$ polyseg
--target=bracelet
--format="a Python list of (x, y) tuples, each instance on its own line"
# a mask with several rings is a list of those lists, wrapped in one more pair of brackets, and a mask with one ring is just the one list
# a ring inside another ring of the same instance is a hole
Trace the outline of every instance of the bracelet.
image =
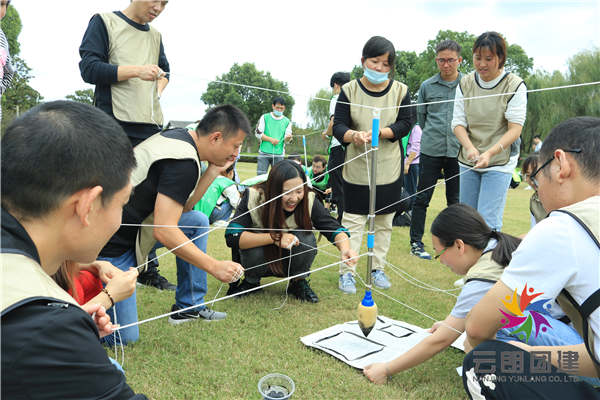
[(114, 300), (106, 288), (103, 288), (102, 291), (103, 292), (106, 294), (109, 299), (111, 303), (111, 307), (113, 307), (115, 303)]

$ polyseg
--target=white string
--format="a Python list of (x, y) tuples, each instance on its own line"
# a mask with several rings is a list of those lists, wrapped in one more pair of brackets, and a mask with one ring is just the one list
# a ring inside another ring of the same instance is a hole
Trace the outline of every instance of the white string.
[(369, 287), (360, 276), (361, 275), (357, 275), (359, 279), (366, 289), (372, 290), (377, 293), (382, 295), (387, 298), (400, 304), (413, 311), (418, 313), (435, 322), (439, 322), (443, 326), (461, 335), (463, 332), (458, 330), (442, 321), (432, 317), (425, 313), (396, 299), (389, 295), (388, 295), (381, 291), (374, 288)]
[[(292, 257), (296, 255), (292, 255), (292, 248), (296, 242), (300, 243), (300, 242), (296, 237), (296, 240), (291, 243), (289, 247), (288, 246), (289, 254), (289, 258), (287, 276), (291, 275), (290, 274)], [(286, 284), (285, 295), (285, 297), (282, 303), (279, 307), (273, 308), (273, 310), (278, 310), (282, 308), (286, 303), (289, 295), (288, 294), (288, 293), (290, 281), (289, 279)]]
[[(594, 85), (600, 84), (600, 81), (595, 81), (593, 82), (589, 82), (551, 87), (535, 89), (528, 89), (524, 92), (529, 93), (578, 87)], [(231, 82), (201, 78), (193, 78), (206, 81), (226, 84), (254, 89), (269, 91), (291, 95), (290, 92), (271, 89), (255, 86)], [(407, 105), (393, 106), (382, 108), (379, 110), (396, 109), (442, 103), (457, 101), (453, 99), (444, 100), (409, 104)], [(498, 94), (477, 96), (460, 99), (463, 100), (470, 100), (509, 95), (515, 94), (517, 92), (507, 92)], [(361, 104), (339, 101), (338, 99), (337, 103), (360, 107), (370, 109), (378, 109), (375, 107)], [(296, 96), (304, 97), (317, 100), (330, 102), (331, 99), (322, 98), (309, 95), (304, 95), (300, 93)]]
[[(454, 291), (460, 290), (463, 288), (441, 289), (420, 280), (411, 275), (407, 272), (385, 260), (384, 259), (384, 263), (390, 267), (393, 272), (410, 284), (416, 287), (426, 290), (443, 293), (447, 294), (453, 297), (457, 298), (458, 296), (449, 292)], [(410, 279), (406, 278), (403, 274), (408, 276)], [(411, 281), (412, 278), (415, 282)]]
[[(201, 234), (196, 237), (183, 242), (177, 246), (174, 247), (159, 255), (150, 260), (135, 267), (137, 270), (143, 268), (151, 262), (156, 260), (166, 255), (171, 253), (180, 248), (214, 231), (216, 228), (212, 227), (205, 232)], [(287, 191), (268, 200), (252, 209), (245, 212), (227, 221), (228, 223), (233, 221), (243, 216), (248, 214), (257, 209), (264, 206), (269, 203), (276, 200), (281, 197), (298, 189), (307, 184), (307, 182), (303, 182), (303, 183), (294, 187)], [(333, 168), (332, 167), (332, 171), (363, 156), (363, 154), (359, 154), (351, 159)], [(368, 150), (372, 151), (373, 149)]]
[[(206, 228), (206, 226), (182, 225), (165, 225), (143, 224), (121, 224), (121, 226), (140, 227), (147, 227), (170, 228)], [(264, 228), (244, 227), (244, 231), (277, 231), (288, 232), (291, 230), (288, 228)], [(317, 231), (323, 233), (334, 233), (339, 231), (339, 229), (334, 230), (330, 230), (300, 229), (295, 229), (294, 227), (293, 231), (304, 232), (313, 232)], [(229, 228), (226, 226), (214, 226), (213, 229), (218, 230), (225, 230)], [(364, 233), (364, 231), (356, 230), (352, 231), (347, 229), (345, 232), (356, 233)]]
[(442, 180), (442, 182), (436, 183), (415, 193), (388, 205), (385, 206), (375, 212), (375, 214), (379, 213), (379, 212), (409, 199), (419, 194), (435, 187), (441, 184), (445, 184), (446, 182), (470, 171), (476, 168), (475, 167), (475, 166), (469, 168), (464, 171), (457, 174), (449, 178)]
[[(384, 263), (391, 267), (393, 272), (410, 284), (416, 287), (426, 290), (438, 292), (447, 294), (456, 298), (459, 297), (454, 294), (448, 292), (453, 291), (461, 290), (461, 288), (444, 289), (438, 288), (428, 283), (419, 280), (400, 268), (395, 266), (384, 259)], [(339, 257), (336, 254), (323, 250), (321, 252), (333, 257)], [(310, 245), (305, 243), (300, 243), (315, 250), (319, 250), (319, 248)], [(407, 276), (411, 278), (415, 281), (421, 284), (420, 285), (403, 276), (402, 273), (406, 274)], [(348, 240), (347, 238), (342, 240)], [(327, 244), (330, 245), (331, 243)]]
[[(371, 187), (370, 171), (369, 166), (368, 149), (366, 141), (364, 144), (365, 150), (365, 155), (366, 165), (367, 179), (368, 185), (370, 188), (370, 190), (374, 190), (375, 189)], [(370, 149), (373, 150), (373, 148)]]
[(195, 308), (215, 303), (219, 301), (226, 300), (241, 295), (245, 294), (289, 280), (306, 275), (310, 273), (314, 273), (353, 259), (358, 259), (367, 254), (366, 253), (350, 258), (344, 261), (340, 261), (317, 268), (310, 271), (304, 272), (278, 280), (259, 286), (242, 291), (231, 295), (227, 295), (220, 298), (205, 302), (167, 313), (139, 321), (115, 328), (114, 331), (115, 331), (127, 328), (166, 317)]
[[(594, 85), (600, 84), (600, 81), (593, 82), (589, 82), (577, 84), (573, 84), (553, 87), (542, 88), (538, 89), (529, 89), (525, 90), (526, 93), (530, 93), (562, 89), (578, 87)], [(383, 108), (380, 110), (396, 109), (419, 106), (444, 103), (457, 101), (456, 99), (449, 99), (447, 100), (442, 100), (429, 102), (409, 104), (408, 105), (392, 106)], [(517, 93), (517, 90), (512, 92), (506, 92), (504, 93), (476, 96), (459, 99), (458, 101), (479, 99), (502, 96), (513, 95)]]

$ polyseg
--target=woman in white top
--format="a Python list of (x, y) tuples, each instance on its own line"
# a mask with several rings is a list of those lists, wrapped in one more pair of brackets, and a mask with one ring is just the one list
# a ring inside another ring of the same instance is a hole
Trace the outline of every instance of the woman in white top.
[(473, 63), (476, 71), (462, 78), (456, 92), (452, 128), (461, 145), (459, 156), (460, 175), (460, 202), (470, 205), (479, 211), (492, 229), (500, 230), (502, 226), (502, 217), (512, 172), (518, 163), (521, 131), (526, 117), (527, 96), (525, 84), (521, 78), (503, 69), (506, 59), (506, 42), (497, 32), (486, 32), (479, 36), (473, 45)]

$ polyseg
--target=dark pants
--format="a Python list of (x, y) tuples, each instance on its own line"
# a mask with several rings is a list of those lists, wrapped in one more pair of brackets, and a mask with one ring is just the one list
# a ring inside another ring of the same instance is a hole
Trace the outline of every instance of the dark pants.
[[(292, 257), (290, 266), (290, 252), (286, 249), (281, 249), (281, 257), (287, 257), (280, 261), (282, 266), (283, 274), (274, 274), (268, 264), (255, 267), (254, 266), (262, 264), (269, 261), (266, 257), (264, 251), (267, 246), (263, 246), (240, 251), (241, 263), (245, 270), (245, 280), (253, 284), (259, 284), (262, 277), (275, 276), (291, 276), (310, 271), (310, 268), (317, 253), (317, 250), (307, 251), (312, 247), (316, 247), (316, 240), (313, 232), (301, 232), (291, 231), (299, 240), (301, 244), (293, 247), (291, 251)], [(303, 254), (295, 255), (301, 252), (305, 252)], [(305, 243), (311, 247), (302, 244)], [(275, 247), (275, 245), (268, 245)]]
[(457, 176), (450, 180), (446, 180), (458, 174), (459, 170), (457, 158), (439, 157), (431, 157), (421, 153), (420, 158), (420, 168), (417, 189), (418, 194), (414, 198), (410, 231), (410, 237), (411, 243), (416, 242), (421, 242), (424, 232), (425, 222), (427, 209), (434, 192), (434, 188), (424, 191), (423, 190), (436, 184), (438, 179), (442, 176), (442, 171), (445, 180), (447, 205), (457, 204), (459, 200), (459, 177)]
[(329, 184), (332, 190), (332, 203), (336, 204), (338, 215), (338, 221), (342, 220), (344, 208), (344, 197), (343, 188), (342, 167), (336, 169), (331, 171), (334, 168), (344, 163), (345, 159), (345, 151), (343, 146), (336, 146), (331, 149), (329, 156), (327, 168), (329, 172)]
[(562, 372), (558, 372), (557, 368), (546, 363), (542, 357), (547, 358), (543, 352), (535, 353), (530, 353), (508, 343), (497, 341), (485, 341), (478, 346), (464, 358), (463, 367), (463, 385), (470, 398), (480, 398), (479, 393), (487, 399), (505, 399), (509, 400), (520, 399), (600, 399), (600, 392), (585, 381), (581, 381), (579, 377)]

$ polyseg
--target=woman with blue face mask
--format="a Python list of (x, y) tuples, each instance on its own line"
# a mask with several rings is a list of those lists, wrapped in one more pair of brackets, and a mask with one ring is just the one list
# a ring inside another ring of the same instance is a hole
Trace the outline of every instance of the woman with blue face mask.
[[(371, 153), (366, 156), (355, 158), (370, 148), (373, 107), (381, 109), (376, 178), (375, 235), (374, 253), (375, 259), (372, 275), (373, 284), (378, 288), (386, 289), (392, 286), (384, 271), (385, 258), (390, 245), (393, 216), (399, 205), (392, 205), (400, 200), (403, 177), (403, 161), (404, 157), (399, 139), (408, 134), (416, 121), (415, 107), (410, 107), (410, 94), (406, 85), (393, 79), (396, 52), (392, 43), (384, 37), (374, 36), (367, 41), (363, 48), (361, 62), (364, 72), (363, 77), (351, 81), (343, 85), (337, 101), (334, 118), (333, 134), (346, 148), (345, 161), (357, 158), (343, 166), (342, 176), (346, 201), (342, 224), (350, 230), (359, 232), (364, 230), (369, 210), (369, 169)], [(340, 265), (339, 289), (344, 293), (351, 294), (356, 292), (354, 276), (356, 267)], [(359, 252), (363, 235), (356, 233), (350, 237), (352, 250)]]

